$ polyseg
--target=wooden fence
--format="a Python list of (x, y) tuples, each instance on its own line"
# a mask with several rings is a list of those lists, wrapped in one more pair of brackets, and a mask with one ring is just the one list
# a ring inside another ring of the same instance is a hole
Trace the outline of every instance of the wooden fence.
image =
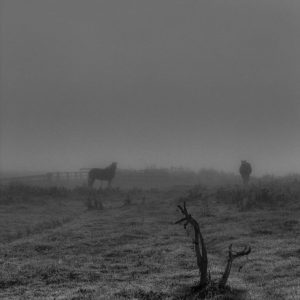
[[(140, 188), (155, 188), (168, 187), (178, 185), (192, 185), (197, 183), (198, 179), (194, 176), (182, 176), (166, 172), (150, 172), (146, 170), (126, 170), (118, 169), (116, 175), (113, 181), (113, 186), (123, 188), (131, 188), (135, 187)], [(0, 178), (0, 185), (5, 185), (15, 183), (44, 186), (64, 186), (69, 188), (79, 186), (87, 186), (87, 178), (88, 170), (82, 168), (80, 171), (64, 172), (51, 172), (35, 175), (14, 177)], [(100, 186), (105, 187), (106, 183), (95, 182), (95, 186)]]
[(43, 174), (24, 176), (12, 177), (0, 178), (0, 184), (2, 185), (16, 183), (27, 184), (48, 185), (48, 186), (63, 185), (71, 183), (75, 183), (82, 182), (86, 181), (87, 176), (87, 172), (85, 171), (82, 171), (78, 172), (50, 172)]

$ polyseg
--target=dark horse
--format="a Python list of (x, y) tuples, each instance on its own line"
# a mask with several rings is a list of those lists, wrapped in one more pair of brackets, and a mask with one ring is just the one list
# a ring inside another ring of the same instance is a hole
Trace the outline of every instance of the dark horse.
[(89, 171), (88, 176), (88, 186), (92, 188), (95, 180), (103, 181), (107, 181), (108, 183), (108, 185), (106, 186), (110, 187), (112, 181), (115, 176), (116, 171), (117, 167), (117, 163), (115, 162), (114, 161), (111, 165), (103, 169), (98, 168), (94, 168)]
[(242, 160), (241, 163), (241, 167), (240, 165), (239, 171), (243, 181), (244, 185), (248, 184), (250, 177), (251, 172), (252, 174), (252, 169), (251, 164), (246, 161), (247, 160)]

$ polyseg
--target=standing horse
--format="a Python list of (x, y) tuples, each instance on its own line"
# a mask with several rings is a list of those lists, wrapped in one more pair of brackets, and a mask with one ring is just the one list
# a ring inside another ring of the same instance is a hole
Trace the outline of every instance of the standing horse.
[(114, 161), (111, 165), (103, 169), (98, 168), (94, 168), (89, 171), (88, 176), (88, 185), (89, 187), (93, 187), (94, 181), (97, 180), (102, 181), (106, 181), (108, 182), (107, 187), (110, 187), (112, 181), (115, 176), (116, 171), (117, 167), (117, 163), (115, 162)]
[(243, 181), (244, 185), (247, 185), (249, 181), (250, 177), (251, 172), (252, 174), (252, 169), (251, 164), (246, 161), (247, 160), (242, 160), (241, 163), (241, 167), (240, 165), (239, 171)]

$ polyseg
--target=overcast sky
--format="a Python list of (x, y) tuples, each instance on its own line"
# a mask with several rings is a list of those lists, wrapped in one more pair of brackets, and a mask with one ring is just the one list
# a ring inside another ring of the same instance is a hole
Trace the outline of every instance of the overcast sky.
[(300, 1), (278, 0), (180, 0), (106, 0), (3, 0), (1, 8), (1, 112), (0, 161), (2, 170), (76, 170), (82, 167), (103, 166), (112, 161), (119, 161), (120, 167), (181, 166), (197, 169), (207, 167), (236, 172), (242, 158), (252, 162), (256, 174), (300, 172)]

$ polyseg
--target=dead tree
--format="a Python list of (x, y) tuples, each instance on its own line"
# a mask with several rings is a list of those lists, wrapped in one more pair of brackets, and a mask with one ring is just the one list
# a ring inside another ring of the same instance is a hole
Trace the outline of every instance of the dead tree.
[(220, 289), (224, 289), (226, 285), (227, 281), (229, 277), (233, 261), (235, 259), (239, 257), (245, 256), (251, 253), (251, 247), (249, 246), (245, 246), (243, 250), (238, 252), (234, 252), (232, 249), (232, 243), (229, 247), (228, 251), (228, 255), (227, 264), (224, 272), (222, 277), (219, 282), (219, 287)]
[(200, 279), (199, 288), (201, 288), (205, 287), (208, 283), (208, 274), (207, 269), (208, 263), (206, 246), (198, 223), (187, 211), (185, 201), (183, 206), (182, 208), (179, 204), (178, 207), (184, 216), (185, 217), (181, 219), (174, 224), (178, 224), (184, 222), (184, 229), (189, 224), (193, 225), (194, 233), (194, 238), (195, 250), (197, 259), (197, 263), (200, 275)]
[[(179, 204), (178, 207), (184, 216), (185, 217), (181, 219), (174, 223), (177, 224), (184, 222), (184, 229), (189, 224), (193, 226), (194, 232), (194, 238), (195, 250), (200, 277), (200, 282), (198, 287), (197, 285), (197, 290), (204, 290), (210, 282), (214, 285), (209, 278), (207, 269), (208, 267), (208, 262), (206, 246), (198, 223), (191, 215), (187, 210), (185, 201), (182, 208)], [(223, 274), (219, 282), (214, 286), (218, 289), (223, 290), (225, 287), (230, 274), (231, 269), (234, 259), (250, 254), (251, 250), (251, 246), (245, 246), (243, 250), (238, 252), (232, 250), (232, 243), (229, 247), (227, 263)]]

